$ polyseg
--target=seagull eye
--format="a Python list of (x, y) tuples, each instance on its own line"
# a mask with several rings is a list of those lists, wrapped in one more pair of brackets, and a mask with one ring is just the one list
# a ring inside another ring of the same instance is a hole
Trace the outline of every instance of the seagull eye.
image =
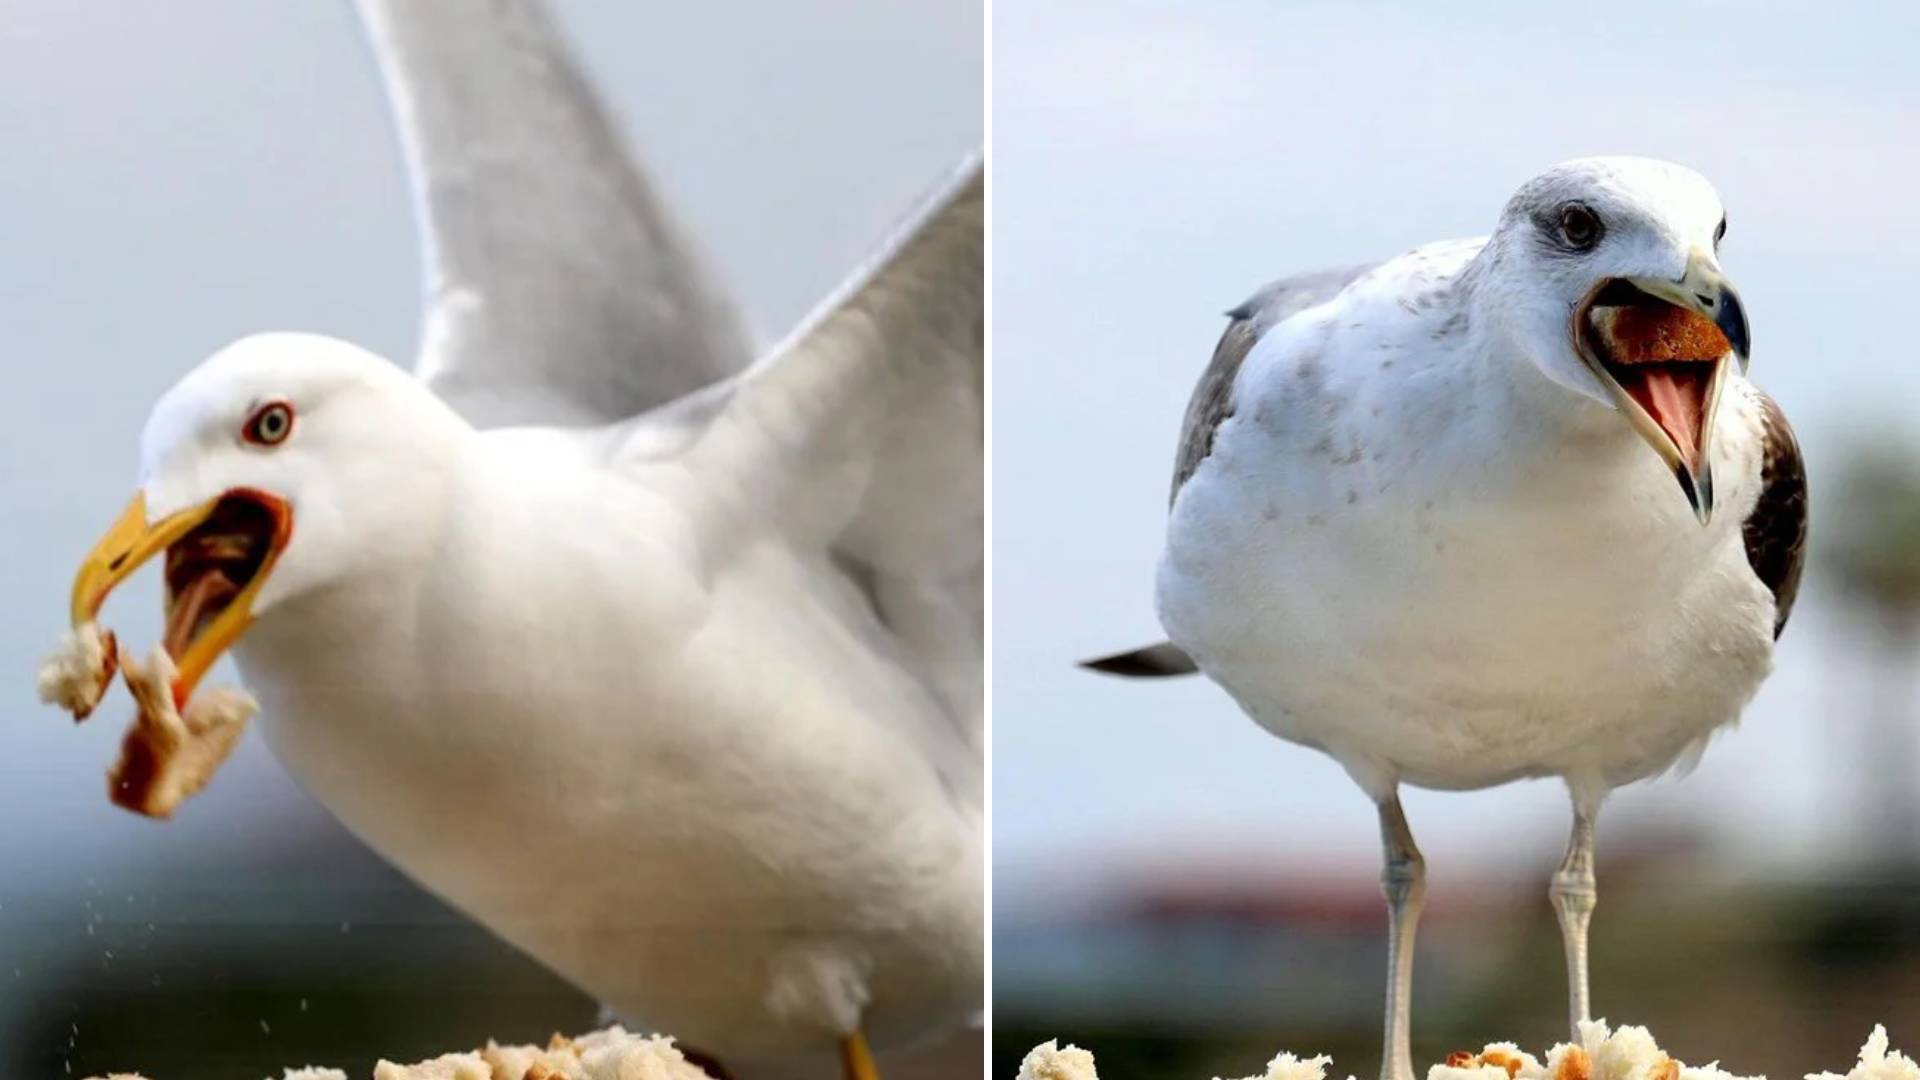
[(246, 442), (261, 446), (274, 446), (284, 441), (293, 430), (294, 414), (292, 406), (285, 401), (274, 401), (261, 406), (254, 411), (242, 428), (242, 437)]
[(1604, 231), (1599, 217), (1588, 207), (1579, 203), (1571, 203), (1560, 208), (1558, 224), (1561, 236), (1567, 245), (1576, 250), (1588, 250), (1597, 244)]
[(1727, 233), (1727, 219), (1724, 214), (1716, 229), (1713, 240), (1716, 250)]

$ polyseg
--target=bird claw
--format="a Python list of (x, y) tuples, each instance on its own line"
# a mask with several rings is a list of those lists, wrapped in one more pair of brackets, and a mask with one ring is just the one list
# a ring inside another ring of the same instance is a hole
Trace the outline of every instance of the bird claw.
[(144, 665), (127, 654), (119, 659), (125, 681), (138, 706), (137, 715), (123, 738), (120, 757), (108, 774), (110, 800), (124, 808), (150, 817), (167, 818), (186, 799), (200, 791), (230, 754), (258, 705), (250, 695), (234, 687), (214, 687), (197, 694), (182, 708), (173, 698), (174, 664), (164, 648), (156, 647)]

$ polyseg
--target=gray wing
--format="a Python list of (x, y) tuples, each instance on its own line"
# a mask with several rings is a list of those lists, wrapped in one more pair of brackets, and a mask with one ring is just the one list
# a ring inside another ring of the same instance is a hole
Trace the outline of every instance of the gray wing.
[(1796, 438), (1781, 409), (1771, 397), (1755, 388), (1761, 407), (1762, 435), (1761, 494), (1743, 526), (1743, 538), (1750, 567), (1773, 594), (1776, 603), (1775, 638), (1783, 631), (1797, 595), (1807, 538), (1807, 489), (1804, 465)]
[(983, 679), (984, 415), (984, 178), (977, 156), (964, 163), (861, 271), (770, 355), (740, 377), (688, 455), (701, 472), (729, 476), (795, 547), (822, 551), (867, 598), (892, 651), (938, 701), (950, 727), (926, 734), (944, 771), (971, 791), (980, 766)]
[[(1191, 397), (1183, 421), (1169, 499), (1170, 505), (1191, 475), (1211, 453), (1216, 430), (1233, 412), (1232, 390), (1238, 371), (1250, 349), (1270, 328), (1297, 313), (1331, 298), (1378, 263), (1298, 275), (1268, 284), (1243, 303), (1228, 311), (1229, 323)], [(1084, 661), (1080, 666), (1105, 674), (1136, 678), (1175, 677), (1197, 673), (1198, 667), (1188, 654), (1173, 644), (1164, 642), (1129, 651)]]
[(585, 425), (632, 416), (741, 370), (751, 358), (749, 339), (730, 300), (718, 289), (632, 159), (538, 0), (357, 0), (386, 83), (422, 221), (427, 309), (418, 372), (437, 393), (478, 426), (532, 424)]
[(1233, 414), (1232, 389), (1239, 369), (1250, 349), (1268, 329), (1297, 313), (1330, 299), (1377, 264), (1369, 264), (1306, 274), (1274, 281), (1227, 313), (1230, 321), (1193, 393), (1184, 416), (1169, 499), (1169, 504), (1212, 449), (1215, 433), (1220, 424)]

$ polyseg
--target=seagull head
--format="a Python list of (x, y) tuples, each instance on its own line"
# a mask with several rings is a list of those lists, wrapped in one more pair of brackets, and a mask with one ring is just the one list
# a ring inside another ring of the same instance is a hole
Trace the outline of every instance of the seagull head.
[(404, 371), (351, 344), (315, 335), (279, 333), (248, 337), (213, 355), (168, 391), (153, 409), (142, 436), (139, 486), (130, 503), (85, 560), (75, 578), (71, 603), (75, 626), (94, 618), (110, 592), (144, 563), (164, 553), (166, 626), (163, 643), (178, 669), (172, 695), (183, 705), (204, 673), (263, 612), (288, 597), (339, 579), (359, 564), (406, 543), (407, 526), (431, 499), (432, 486), (419, 482), (464, 424)]
[(1714, 188), (1700, 174), (1673, 164), (1641, 157), (1586, 158), (1558, 165), (1527, 182), (1510, 200), (1488, 245), (1489, 260), (1481, 283), (1504, 316), (1515, 342), (1534, 364), (1559, 385), (1615, 409), (1671, 470), (1703, 525), (1714, 509), (1710, 446), (1716, 403), (1731, 364), (1746, 365), (1751, 336), (1744, 307), (1718, 262), (1718, 247), (1726, 229), (1726, 215)]

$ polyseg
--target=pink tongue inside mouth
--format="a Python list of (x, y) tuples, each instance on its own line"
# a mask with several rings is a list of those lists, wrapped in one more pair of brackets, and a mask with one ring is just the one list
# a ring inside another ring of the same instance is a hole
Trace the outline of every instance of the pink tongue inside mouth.
[(1612, 365), (1611, 372), (1622, 387), (1653, 419), (1674, 442), (1684, 463), (1697, 474), (1700, 466), (1700, 443), (1713, 364), (1696, 361)]

